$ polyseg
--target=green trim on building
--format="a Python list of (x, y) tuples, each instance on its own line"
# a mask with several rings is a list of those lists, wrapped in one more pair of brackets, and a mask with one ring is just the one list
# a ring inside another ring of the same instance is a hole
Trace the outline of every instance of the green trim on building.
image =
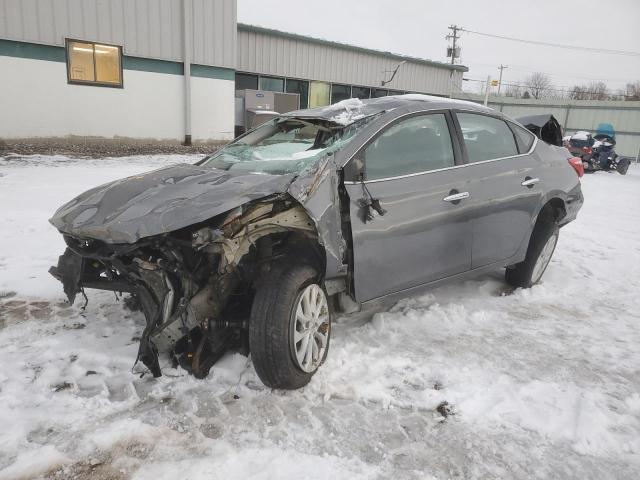
[(243, 31), (264, 34), (272, 36), (277, 36), (285, 38), (344, 49), (359, 52), (380, 56), (385, 56), (414, 63), (433, 66), (446, 69), (464, 72), (468, 72), (468, 67), (461, 65), (456, 65), (415, 57), (389, 52), (383, 51), (332, 41), (282, 31), (248, 24), (237, 23), (237, 31)]
[(235, 81), (235, 70), (231, 69), (197, 64), (191, 64), (191, 75), (195, 77), (209, 78), (214, 79), (226, 80)]
[(66, 62), (66, 56), (64, 47), (46, 45), (31, 43), (0, 39), (0, 56), (4, 56), (42, 60), (60, 62)]
[(123, 70), (130, 70), (179, 75), (183, 75), (184, 70), (182, 62), (177, 62), (139, 57), (123, 55)]
[[(59, 62), (66, 63), (66, 57), (65, 48), (61, 46), (55, 46), (0, 39), (0, 56), (5, 56)], [(123, 55), (122, 61), (124, 70), (131, 70), (166, 74), (183, 75), (184, 71), (183, 63), (179, 62)], [(235, 70), (226, 68), (196, 64), (191, 64), (191, 76), (198, 77), (235, 81)]]

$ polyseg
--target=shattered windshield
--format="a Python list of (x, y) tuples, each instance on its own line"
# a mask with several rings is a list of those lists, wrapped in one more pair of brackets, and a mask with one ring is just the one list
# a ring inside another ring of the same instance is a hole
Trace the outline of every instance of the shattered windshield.
[(331, 151), (335, 151), (345, 146), (361, 128), (369, 122), (374, 116), (361, 119), (347, 126), (338, 125), (325, 119), (277, 118), (262, 125), (203, 160), (201, 165), (224, 170), (279, 175), (299, 173), (312, 165), (322, 156)]

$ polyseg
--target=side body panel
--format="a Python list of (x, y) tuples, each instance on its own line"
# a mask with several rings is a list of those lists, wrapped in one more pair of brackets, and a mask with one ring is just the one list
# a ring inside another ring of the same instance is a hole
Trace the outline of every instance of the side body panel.
[(383, 217), (374, 212), (374, 218), (365, 223), (361, 216), (361, 200), (367, 200), (362, 185), (357, 183), (346, 185), (350, 203), (354, 258), (354, 275), (356, 300), (361, 302), (409, 288), (468, 270), (471, 266), (471, 235), (467, 211), (463, 203), (456, 205), (442, 200), (454, 189), (461, 191), (462, 186), (455, 168), (394, 180), (366, 183), (371, 195), (378, 200), (386, 212)]
[(468, 198), (473, 236), (472, 261), (472, 269), (508, 259), (515, 255), (529, 231), (532, 219), (537, 213), (537, 208), (542, 197), (542, 185), (536, 184), (527, 187), (522, 185), (524, 180), (539, 178), (541, 174), (539, 164), (529, 154), (498, 160), (471, 164), (463, 169), (469, 181), (470, 198)]

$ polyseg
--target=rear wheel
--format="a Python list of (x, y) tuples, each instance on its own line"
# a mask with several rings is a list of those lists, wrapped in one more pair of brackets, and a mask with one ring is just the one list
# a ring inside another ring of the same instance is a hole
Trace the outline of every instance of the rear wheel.
[(626, 158), (621, 158), (618, 162), (616, 166), (616, 170), (622, 175), (626, 175), (627, 172), (630, 165), (630, 161)]
[(331, 314), (327, 295), (319, 279), (318, 273), (313, 267), (285, 261), (271, 269), (262, 280), (256, 291), (252, 307), (249, 331), (249, 339), (251, 354), (256, 372), (265, 385), (272, 388), (291, 389), (300, 388), (307, 384), (325, 359), (328, 353), (331, 329)]
[(515, 265), (508, 267), (505, 273), (505, 280), (512, 286), (517, 287), (528, 288), (539, 282), (547, 267), (550, 261), (555, 249), (559, 235), (559, 229), (556, 221), (543, 221), (537, 224), (532, 234), (526, 256), (524, 261)]

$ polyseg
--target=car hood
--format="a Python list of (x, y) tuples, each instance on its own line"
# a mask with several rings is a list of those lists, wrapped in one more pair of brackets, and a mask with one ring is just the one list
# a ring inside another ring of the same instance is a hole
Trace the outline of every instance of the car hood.
[(294, 175), (272, 175), (230, 172), (188, 164), (180, 164), (108, 183), (83, 193), (57, 210), (50, 221), (60, 232), (78, 237), (95, 239), (110, 243), (133, 243), (143, 238), (173, 231), (204, 221), (248, 202), (273, 194), (286, 192)]

